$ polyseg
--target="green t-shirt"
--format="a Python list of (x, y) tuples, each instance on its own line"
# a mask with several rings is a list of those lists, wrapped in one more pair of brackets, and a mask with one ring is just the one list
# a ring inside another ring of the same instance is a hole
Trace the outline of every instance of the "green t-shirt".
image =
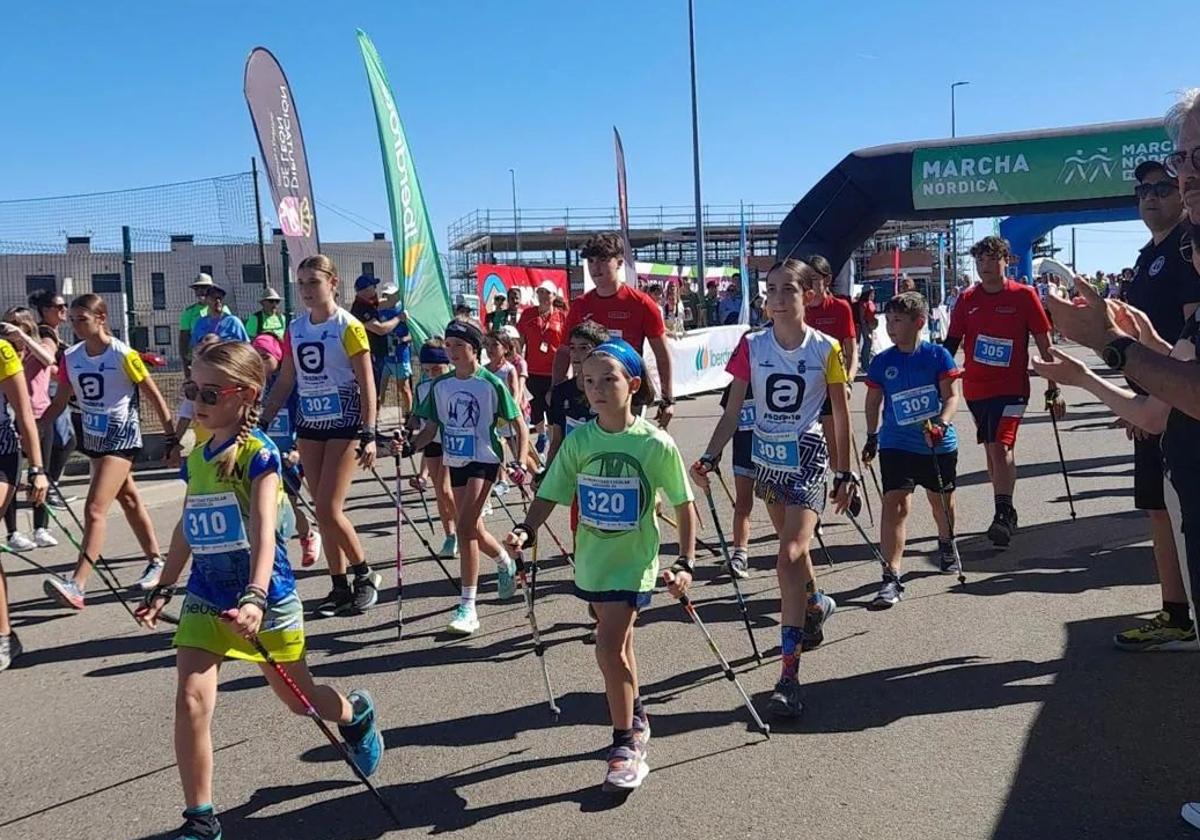
[(496, 427), (501, 423), (515, 421), (521, 414), (506, 386), (486, 368), (480, 367), (473, 376), (460, 380), (453, 371), (434, 380), (426, 398), (415, 411), (418, 416), (438, 423), (444, 462), (449, 467), (461, 467), (471, 463), (498, 464), (502, 462), (502, 451)]
[(509, 310), (505, 309), (501, 310), (495, 310), (487, 315), (487, 320), (489, 331), (497, 331), (508, 323)]
[(286, 330), (286, 320), (284, 315), (280, 313), (268, 315), (260, 310), (246, 319), (245, 324), (248, 334), (251, 339), (262, 333), (273, 334), (282, 341)]
[(669, 434), (642, 418), (637, 418), (631, 427), (622, 433), (605, 432), (594, 419), (571, 433), (564, 440), (539, 489), (539, 498), (568, 506), (578, 495), (580, 522), (575, 538), (575, 581), (579, 589), (589, 592), (649, 592), (655, 587), (660, 540), (655, 514), (655, 493), (661, 489), (673, 507), (694, 500), (680, 452)]
[[(180, 330), (189, 332), (193, 331), (196, 321), (208, 312), (208, 305), (200, 300), (182, 310), (180, 317)], [(232, 314), (227, 306), (223, 307), (224, 314)]]

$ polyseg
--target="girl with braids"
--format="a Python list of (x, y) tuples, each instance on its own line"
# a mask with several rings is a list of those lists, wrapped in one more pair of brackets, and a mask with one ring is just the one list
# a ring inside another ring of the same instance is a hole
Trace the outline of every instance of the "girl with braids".
[[(295, 422), (299, 455), (316, 509), (316, 515), (332, 580), (331, 593), (315, 606), (315, 614), (324, 617), (365, 611), (377, 603), (381, 576), (369, 568), (360, 540), (344, 510), (354, 469), (372, 469), (376, 453), (376, 389), (366, 330), (361, 322), (337, 304), (338, 276), (334, 262), (321, 254), (304, 259), (297, 269), (297, 281), (306, 312), (293, 319), (285, 336), (282, 364), (263, 411), (263, 423), (268, 426), (296, 388), (299, 410)], [(353, 573), (353, 590), (347, 572)]]
[(148, 372), (139, 354), (109, 332), (107, 307), (100, 295), (86, 294), (72, 300), (69, 318), (79, 342), (67, 350), (57, 373), (59, 388), (46, 414), (52, 424), (74, 395), (80, 407), (75, 432), (80, 451), (92, 460), (92, 474), (86, 501), (82, 551), (71, 578), (65, 579), (56, 575), (46, 578), (42, 588), (54, 601), (78, 611), (84, 609), (86, 584), (94, 561), (103, 552), (107, 515), (114, 500), (118, 501), (147, 559), (147, 567), (135, 585), (147, 591), (158, 583), (163, 564), (152, 522), (134, 483), (131, 467), (141, 452), (142, 440), (139, 415), (139, 397), (145, 395), (161, 419), (167, 452), (173, 449), (176, 438), (169, 408)]
[(226, 658), (257, 662), (275, 693), (296, 715), (306, 712), (278, 673), (264, 661), (249, 640), (256, 636), (327, 721), (336, 722), (357, 766), (368, 776), (376, 770), (385, 748), (370, 695), (363, 690), (344, 695), (328, 685), (315, 684), (304, 660), (305, 640), (301, 605), (286, 552), (286, 539), (279, 527), (279, 513), (284, 501), (279, 451), (258, 425), (258, 404), (264, 385), (264, 370), (259, 354), (247, 343), (223, 340), (196, 353), (184, 392), (195, 403), (195, 420), (212, 434), (208, 441), (192, 450), (179, 472), (187, 487), (182, 517), (176, 525), (160, 583), (149, 592), (137, 613), (140, 624), (154, 628), (190, 558), (192, 565), (175, 640), (178, 679), (176, 700), (175, 747), (186, 806), (184, 825), (177, 836), (191, 840), (216, 840), (222, 833), (212, 801), (213, 752), (210, 727), (216, 699), (219, 667)]

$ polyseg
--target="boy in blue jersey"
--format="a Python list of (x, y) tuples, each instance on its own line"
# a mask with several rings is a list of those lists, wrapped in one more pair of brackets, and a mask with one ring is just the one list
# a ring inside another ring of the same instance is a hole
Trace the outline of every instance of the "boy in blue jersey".
[[(865, 409), (868, 438), (861, 455), (864, 465), (879, 456), (882, 478), (881, 550), (888, 565), (883, 574), (883, 583), (871, 606), (883, 610), (899, 602), (904, 588), (900, 578), (910, 496), (918, 484), (925, 489), (938, 529), (939, 564), (943, 573), (952, 573), (957, 565), (951, 540), (957, 458), (957, 439), (952, 421), (958, 407), (959, 393), (956, 381), (962, 373), (944, 347), (918, 339), (928, 317), (928, 305), (918, 292), (906, 292), (893, 297), (884, 308), (887, 332), (895, 345), (872, 359), (868, 372)], [(939, 486), (945, 490), (949, 522), (938, 498)]]

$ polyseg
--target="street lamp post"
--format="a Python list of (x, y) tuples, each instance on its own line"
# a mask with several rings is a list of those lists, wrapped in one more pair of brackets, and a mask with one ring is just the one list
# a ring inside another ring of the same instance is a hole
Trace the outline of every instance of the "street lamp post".
[[(953, 217), (951, 221), (950, 244), (953, 265), (952, 276), (953, 286), (957, 288), (959, 265), (957, 226), (957, 218)], [(956, 138), (956, 87), (970, 85), (970, 81), (957, 81), (952, 83), (950, 87), (951, 103), (951, 137)]]
[(513, 211), (515, 237), (516, 263), (521, 264), (521, 239), (520, 224), (518, 212), (517, 195), (515, 176), (515, 169), (509, 168), (511, 180), (511, 187)]

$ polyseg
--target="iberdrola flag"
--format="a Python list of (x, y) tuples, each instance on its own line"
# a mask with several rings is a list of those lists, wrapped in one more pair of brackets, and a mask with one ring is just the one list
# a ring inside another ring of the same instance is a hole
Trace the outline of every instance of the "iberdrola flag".
[(391, 217), (397, 269), (397, 280), (414, 347), (418, 348), (429, 337), (442, 334), (453, 315), (448, 289), (438, 256), (432, 229), (405, 135), (386, 74), (378, 54), (369, 37), (360, 29), (357, 36), (364, 60), (373, 102), (376, 111)]

